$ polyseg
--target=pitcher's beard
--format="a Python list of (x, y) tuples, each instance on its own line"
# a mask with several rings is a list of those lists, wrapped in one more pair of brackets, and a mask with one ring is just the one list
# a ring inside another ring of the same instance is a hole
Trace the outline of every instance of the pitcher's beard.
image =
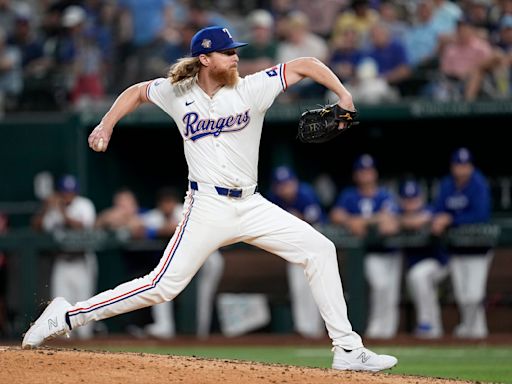
[(234, 68), (224, 69), (220, 69), (212, 71), (211, 75), (212, 79), (219, 83), (229, 87), (233, 87), (237, 84), (239, 77), (238, 69), (236, 67)]

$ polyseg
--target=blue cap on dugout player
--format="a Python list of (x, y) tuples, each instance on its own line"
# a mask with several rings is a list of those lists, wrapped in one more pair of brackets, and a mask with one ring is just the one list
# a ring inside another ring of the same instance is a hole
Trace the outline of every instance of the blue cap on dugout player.
[(290, 167), (286, 166), (278, 166), (278, 167), (274, 169), (273, 175), (272, 179), (274, 183), (280, 183), (285, 182), (291, 180), (296, 180), (297, 178), (296, 174), (295, 173)]
[(78, 187), (78, 182), (75, 176), (71, 175), (68, 174), (63, 176), (58, 180), (57, 185), (57, 190), (61, 192), (72, 192), (77, 193), (78, 191), (79, 185)]
[(362, 154), (364, 155), (359, 156), (354, 163), (353, 168), (354, 172), (355, 171), (366, 169), (375, 168), (375, 161), (373, 157), (371, 155), (367, 154)]
[(459, 148), (453, 152), (451, 159), (451, 162), (455, 164), (463, 164), (472, 163), (473, 160), (471, 152), (466, 148), (462, 147), (463, 148)]
[(202, 54), (204, 54), (238, 48), (247, 45), (247, 43), (239, 42), (234, 41), (228, 29), (220, 26), (212, 26), (200, 30), (192, 37), (190, 45), (191, 56), (196, 57)]
[(414, 180), (405, 180), (400, 184), (399, 189), (399, 196), (402, 198), (413, 198), (418, 197), (421, 193), (421, 189), (419, 183), (418, 183)]

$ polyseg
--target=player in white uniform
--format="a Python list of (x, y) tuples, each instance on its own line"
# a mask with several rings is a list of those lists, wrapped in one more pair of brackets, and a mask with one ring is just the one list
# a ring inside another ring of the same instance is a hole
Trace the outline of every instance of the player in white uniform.
[(310, 225), (268, 201), (257, 190), (257, 173), (260, 140), (265, 113), (276, 97), (288, 87), (307, 77), (327, 87), (339, 96), (339, 106), (350, 110), (354, 109), (352, 97), (332, 71), (319, 60), (312, 58), (299, 58), (242, 78), (238, 77), (236, 48), (247, 44), (235, 42), (226, 27), (209, 27), (196, 32), (191, 42), (191, 57), (179, 60), (170, 70), (168, 77), (135, 84), (122, 92), (89, 137), (89, 146), (99, 153), (107, 148), (114, 127), (119, 120), (145, 102), (153, 102), (172, 117), (182, 135), (189, 174), (190, 187), (185, 199), (183, 218), (165, 250), (157, 267), (146, 276), (127, 282), (84, 301), (72, 305), (63, 298), (54, 299), (27, 333), (22, 343), (23, 348), (37, 347), (47, 339), (63, 334), (82, 325), (173, 299), (183, 290), (210, 254), (220, 247), (239, 242), (251, 244), (282, 257), (289, 262), (302, 265), (333, 344), (334, 357), (332, 367), (336, 369), (377, 371), (390, 368), (397, 363), (397, 358), (386, 355), (378, 355), (364, 347), (360, 336), (353, 330), (348, 318), (334, 244)]
[[(91, 200), (83, 196), (78, 195), (78, 181), (73, 175), (65, 175), (58, 180), (56, 193), (47, 199), (42, 210), (33, 219), (33, 224), (36, 229), (51, 233), (66, 230), (85, 230), (93, 228), (96, 217), (96, 209)], [(97, 261), (96, 254), (90, 250), (78, 251), (60, 251), (56, 254), (52, 267), (50, 290), (50, 295), (54, 298), (65, 294), (72, 301), (84, 300), (94, 294), (96, 290), (97, 272)], [(93, 324), (89, 324), (77, 330), (77, 337), (85, 339), (93, 336)]]

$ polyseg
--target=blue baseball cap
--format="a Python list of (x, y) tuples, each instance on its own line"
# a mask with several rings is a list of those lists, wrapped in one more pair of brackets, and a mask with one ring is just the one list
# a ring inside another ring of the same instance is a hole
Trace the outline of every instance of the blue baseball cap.
[(463, 164), (472, 163), (472, 160), (473, 161), (471, 152), (466, 148), (463, 147), (458, 149), (453, 153), (451, 158), (451, 162), (455, 164)]
[(365, 169), (375, 168), (375, 161), (373, 157), (368, 154), (364, 154), (359, 157), (358, 157), (354, 163), (353, 168), (354, 171)]
[(421, 193), (421, 189), (419, 184), (414, 180), (405, 180), (407, 181), (402, 182), (399, 188), (399, 196), (402, 198), (413, 198), (418, 197)]
[(77, 193), (79, 188), (78, 183), (78, 182), (75, 176), (71, 175), (63, 175), (58, 181), (57, 186), (57, 190), (61, 192), (72, 192)]
[(200, 30), (192, 37), (190, 45), (191, 56), (196, 57), (202, 54), (227, 50), (245, 46), (249, 43), (238, 42), (234, 41), (233, 38), (228, 29), (220, 26), (212, 26)]
[(272, 179), (274, 183), (280, 183), (285, 182), (291, 180), (296, 180), (297, 178), (296, 174), (295, 173), (290, 167), (286, 166), (280, 166), (274, 169), (274, 170)]

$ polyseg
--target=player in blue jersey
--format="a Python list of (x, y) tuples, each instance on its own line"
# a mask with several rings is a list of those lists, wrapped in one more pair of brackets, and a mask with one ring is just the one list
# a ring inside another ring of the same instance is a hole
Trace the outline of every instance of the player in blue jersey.
[[(330, 215), (331, 221), (335, 224), (343, 226), (354, 235), (364, 237), (368, 235), (371, 230), (375, 230), (378, 236), (385, 236), (394, 234), (398, 232), (397, 204), (392, 194), (386, 189), (379, 185), (378, 172), (373, 157), (368, 154), (363, 154), (355, 161), (353, 169), (353, 178), (355, 185), (342, 190)], [(370, 289), (370, 299), (369, 316), (365, 336), (373, 338), (391, 338), (396, 334), (399, 322), (399, 304), (402, 263), (400, 252), (395, 249), (389, 249), (377, 244), (367, 246), (364, 264), (365, 275)]]
[[(270, 201), (310, 224), (315, 225), (325, 221), (324, 213), (314, 190), (308, 183), (301, 182), (294, 171), (289, 166), (277, 166), (273, 172), (271, 190), (268, 197)], [(296, 332), (307, 338), (319, 338), (325, 336), (325, 325), (309, 288), (308, 280), (305, 276), (303, 266), (287, 263), (287, 272), (294, 325)]]
[[(448, 276), (447, 255), (438, 243), (430, 243), (424, 246), (402, 248), (402, 252), (407, 271), (406, 276), (407, 287), (416, 311), (416, 325), (414, 333), (418, 338), (439, 338), (443, 333), (442, 319), (438, 291), (438, 285)], [(403, 233), (429, 231), (433, 215), (433, 208), (427, 204), (425, 195), (419, 183), (415, 180), (410, 178), (403, 181), (399, 187), (399, 212), (400, 228)]]
[[(441, 235), (451, 227), (457, 227), (469, 224), (487, 223), (490, 219), (491, 209), (491, 199), (489, 186), (485, 176), (474, 166), (472, 155), (467, 148), (459, 148), (452, 154), (451, 161), (450, 174), (441, 180), (439, 193), (435, 202), (435, 214), (432, 225), (432, 234)], [(492, 258), (492, 249), (486, 245), (482, 247), (450, 247), (450, 261), (449, 265), (454, 294), (460, 313), (460, 324), (456, 327), (454, 332), (455, 336), (463, 338), (485, 338), (488, 333), (485, 310), (483, 304), (485, 296), (488, 272)]]

